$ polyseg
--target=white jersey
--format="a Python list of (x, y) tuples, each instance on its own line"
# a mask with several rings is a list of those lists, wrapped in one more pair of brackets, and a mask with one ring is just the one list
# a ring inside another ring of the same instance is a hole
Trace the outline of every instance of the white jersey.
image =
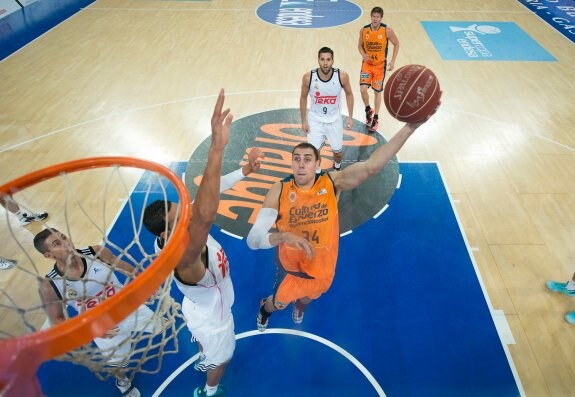
[(56, 266), (46, 275), (60, 299), (79, 313), (94, 307), (106, 299), (116, 294), (123, 286), (114, 273), (112, 267), (96, 257), (96, 253), (92, 247), (81, 248), (76, 250), (81, 256), (82, 263), (84, 267), (83, 273), (79, 280), (72, 280), (66, 279)]
[[(200, 316), (204, 318), (198, 320), (198, 325), (203, 324), (205, 319), (215, 327), (215, 324), (227, 322), (231, 317), (231, 308), (234, 302), (234, 291), (229, 269), (228, 259), (221, 245), (212, 237), (209, 234), (206, 245), (207, 249), (207, 267), (204, 277), (197, 284), (187, 284), (180, 280), (176, 270), (174, 279), (178, 288), (191, 303), (196, 316)], [(163, 247), (163, 239), (157, 238), (155, 244), (156, 253)]]
[(326, 81), (321, 80), (316, 69), (311, 71), (309, 90), (310, 101), (311, 100), (308, 117), (313, 117), (314, 120), (325, 123), (332, 123), (341, 117), (341, 96), (342, 86), (339, 69), (334, 68), (331, 78)]

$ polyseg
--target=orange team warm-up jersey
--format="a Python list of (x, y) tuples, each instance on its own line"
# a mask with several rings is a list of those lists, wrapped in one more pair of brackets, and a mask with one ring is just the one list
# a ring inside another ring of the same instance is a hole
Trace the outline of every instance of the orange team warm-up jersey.
[(381, 23), (379, 28), (375, 31), (371, 30), (371, 25), (364, 26), (362, 33), (364, 51), (371, 58), (374, 65), (379, 65), (385, 62), (387, 55), (387, 48), (388, 40), (386, 34), (386, 25)]
[(339, 241), (339, 225), (337, 199), (333, 182), (327, 173), (321, 173), (312, 188), (308, 190), (304, 190), (297, 187), (292, 175), (282, 181), (282, 189), (279, 201), (279, 212), (276, 227), (279, 232), (290, 232), (303, 237), (312, 243), (315, 249), (315, 256), (310, 261), (305, 255), (303, 250), (283, 244), (278, 245), (278, 258), (284, 269), (288, 272), (304, 273), (316, 279), (333, 277), (337, 260)]

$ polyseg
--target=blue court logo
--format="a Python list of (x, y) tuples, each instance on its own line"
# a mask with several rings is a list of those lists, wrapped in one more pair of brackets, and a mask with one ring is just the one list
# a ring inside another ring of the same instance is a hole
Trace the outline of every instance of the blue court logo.
[(259, 18), (269, 23), (283, 27), (298, 28), (323, 28), (343, 25), (357, 19), (362, 15), (362, 9), (355, 4), (345, 0), (302, 0), (298, 1), (284, 0), (270, 0), (258, 7), (256, 13)]
[(500, 61), (556, 61), (556, 59), (513, 22), (440, 22), (422, 21), (423, 26), (443, 60), (477, 60)]

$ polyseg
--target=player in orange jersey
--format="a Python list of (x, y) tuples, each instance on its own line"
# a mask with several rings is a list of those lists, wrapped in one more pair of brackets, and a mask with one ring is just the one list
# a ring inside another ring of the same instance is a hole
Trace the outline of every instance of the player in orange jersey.
[[(318, 150), (309, 143), (301, 143), (295, 147), (292, 153), (292, 175), (273, 185), (264, 200), (263, 205), (247, 238), (247, 244), (252, 249), (263, 249), (277, 246), (276, 263), (277, 267), (276, 280), (273, 294), (261, 300), (257, 318), (257, 328), (263, 332), (267, 328), (269, 316), (276, 310), (281, 310), (293, 302), (292, 320), (297, 324), (302, 322), (305, 309), (310, 302), (318, 298), (329, 289), (334, 278), (339, 244), (339, 225), (337, 200), (340, 192), (353, 189), (363, 183), (367, 178), (380, 172), (391, 158), (397, 153), (406, 141), (422, 123), (405, 124), (390, 141), (375, 150), (367, 161), (355, 163), (339, 172), (333, 171), (316, 174), (320, 161)], [(274, 224), (277, 231), (270, 232)]]
[[(361, 28), (359, 36), (358, 48), (359, 52), (362, 57), (362, 65), (360, 77), (360, 86), (361, 96), (365, 106), (366, 118), (366, 124), (369, 128), (369, 132), (375, 132), (378, 128), (378, 116), (381, 105), (383, 86), (386, 70), (393, 71), (395, 62), (399, 49), (399, 41), (393, 29), (380, 22), (384, 13), (382, 7), (374, 7), (371, 11), (371, 23)], [(368, 89), (371, 86), (374, 91), (374, 108), (370, 108)], [(393, 51), (391, 61), (387, 62), (388, 45), (390, 41), (393, 45)]]

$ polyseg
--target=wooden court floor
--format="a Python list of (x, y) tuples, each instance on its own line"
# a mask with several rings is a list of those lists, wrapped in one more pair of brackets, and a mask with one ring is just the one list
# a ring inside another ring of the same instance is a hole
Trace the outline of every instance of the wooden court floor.
[[(575, 111), (573, 105), (575, 86), (575, 46), (515, 0), (457, 1), (435, 0), (390, 0), (384, 3), (384, 22), (395, 29), (401, 44), (396, 66), (413, 63), (427, 65), (438, 75), (443, 91), (441, 110), (409, 140), (398, 156), (400, 161), (438, 161), (494, 310), (503, 310), (516, 343), (509, 348), (527, 396), (570, 396), (575, 394), (575, 362), (571, 359), (575, 344), (575, 326), (565, 322), (562, 315), (575, 309), (575, 300), (546, 291), (545, 280), (568, 280), (575, 270)], [(219, 87), (227, 89), (227, 103), (237, 119), (268, 110), (298, 107), (301, 76), (316, 65), (317, 50), (324, 45), (335, 50), (335, 66), (349, 72), (355, 96), (354, 119), (364, 119), (358, 84), (360, 57), (356, 48), (359, 28), (369, 22), (369, 10), (376, 4), (362, 0), (355, 1), (364, 11), (359, 19), (345, 25), (322, 29), (286, 29), (258, 20), (255, 10), (263, 1), (249, 0), (181, 1), (99, 0), (0, 63), (0, 184), (39, 168), (63, 161), (101, 155), (137, 156), (163, 163), (187, 160), (195, 147), (209, 135), (209, 118)], [(465, 61), (443, 61), (420, 23), (428, 20), (514, 22), (556, 58), (557, 62)], [(47, 211), (57, 207), (58, 192), (48, 190), (26, 197), (26, 206)], [(29, 293), (12, 270), (0, 272), (0, 283), (16, 295)], [(383, 111), (379, 131), (387, 139), (401, 126)], [(18, 247), (7, 240), (0, 255), (25, 260)], [(80, 191), (89, 196), (101, 187), (87, 179)], [(99, 235), (84, 232), (78, 245), (101, 239)], [(22, 229), (15, 232), (29, 244), (33, 235)], [(51, 214), (51, 224), (58, 225), (62, 221), (61, 214)], [(1, 216), (0, 229), (7, 235), (7, 216)]]

